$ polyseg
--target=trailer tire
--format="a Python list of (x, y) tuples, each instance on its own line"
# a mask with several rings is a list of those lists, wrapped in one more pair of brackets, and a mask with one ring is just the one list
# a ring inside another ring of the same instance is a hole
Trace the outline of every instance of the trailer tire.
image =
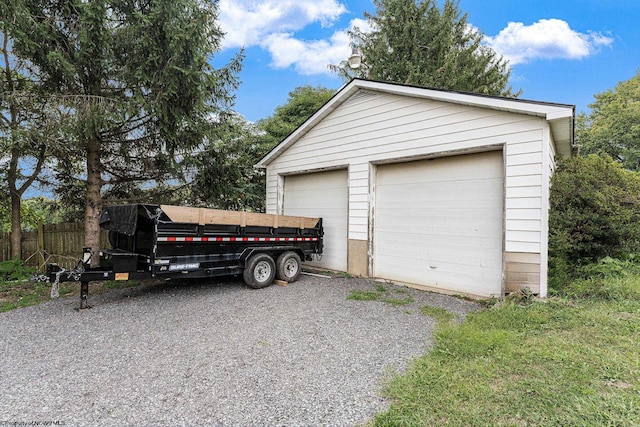
[(288, 282), (294, 282), (299, 276), (301, 272), (301, 258), (294, 252), (290, 251), (282, 254), (277, 258), (276, 265), (276, 270), (278, 279)]
[(256, 254), (250, 257), (247, 262), (243, 274), (243, 278), (247, 286), (256, 289), (264, 288), (272, 284), (276, 272), (275, 263), (272, 257), (267, 254), (261, 253), (263, 254)]

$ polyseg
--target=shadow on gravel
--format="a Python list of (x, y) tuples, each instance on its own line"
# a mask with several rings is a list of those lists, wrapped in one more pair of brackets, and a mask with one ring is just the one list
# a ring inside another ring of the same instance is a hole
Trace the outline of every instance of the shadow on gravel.
[[(164, 295), (183, 296), (191, 295), (196, 297), (198, 293), (206, 292), (212, 288), (216, 288), (219, 290), (240, 288), (245, 289), (249, 289), (244, 283), (241, 278), (231, 276), (219, 278), (177, 279), (158, 281), (152, 280), (137, 286), (129, 287), (118, 289), (102, 290), (92, 293), (94, 284), (90, 284), (89, 297), (89, 305), (93, 307), (106, 304), (116, 304), (124, 300), (135, 298), (140, 298), (160, 296)], [(79, 306), (79, 295), (66, 298), (77, 298)]]

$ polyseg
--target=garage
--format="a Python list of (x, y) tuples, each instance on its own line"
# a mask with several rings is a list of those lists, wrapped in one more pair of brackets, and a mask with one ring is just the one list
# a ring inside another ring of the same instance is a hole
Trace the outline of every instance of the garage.
[(323, 217), (326, 228), (324, 268), (347, 272), (351, 275), (385, 280), (429, 290), (486, 297), (527, 290), (544, 298), (547, 288), (550, 183), (557, 159), (573, 154), (575, 107), (571, 105), (477, 94), (360, 79), (355, 78), (345, 85), (322, 107), (261, 159), (257, 166), (266, 169), (266, 212)]
[(339, 271), (347, 271), (347, 236), (348, 200), (347, 169), (339, 170), (288, 176), (284, 177), (284, 215), (319, 217), (323, 218), (324, 230), (324, 249), (322, 259), (309, 265)]
[(428, 160), (377, 166), (373, 242), (374, 276), (390, 280), (483, 296), (501, 295), (502, 257), (503, 197), (504, 192), (502, 151), (496, 151)]

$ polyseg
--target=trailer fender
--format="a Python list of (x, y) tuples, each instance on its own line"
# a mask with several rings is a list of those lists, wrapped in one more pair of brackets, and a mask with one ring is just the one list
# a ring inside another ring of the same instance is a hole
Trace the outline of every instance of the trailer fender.
[(242, 253), (239, 260), (239, 264), (240, 268), (244, 269), (246, 265), (247, 260), (254, 254), (265, 253), (270, 255), (275, 261), (278, 257), (281, 254), (288, 251), (292, 251), (296, 253), (304, 261), (304, 252), (300, 248), (293, 246), (274, 246), (272, 247), (250, 247), (245, 249)]

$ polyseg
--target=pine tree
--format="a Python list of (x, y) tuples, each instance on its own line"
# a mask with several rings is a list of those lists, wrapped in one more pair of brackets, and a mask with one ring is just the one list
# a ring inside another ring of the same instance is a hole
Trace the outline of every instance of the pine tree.
[[(85, 180), (85, 245), (97, 249), (103, 188), (137, 182), (167, 179), (178, 152), (200, 144), (210, 124), (209, 118), (224, 111), (233, 99), (231, 92), (238, 84), (236, 75), (240, 68), (242, 52), (223, 69), (214, 69), (210, 64), (211, 55), (218, 50), (223, 35), (217, 25), (217, 2), (202, 2), (198, 0), (161, 0), (149, 2), (136, 2), (128, 0), (62, 0), (54, 2), (43, 0), (18, 0), (0, 5), (0, 14), (12, 30), (15, 53), (38, 69), (48, 94), (61, 100), (61, 108), (66, 108), (76, 119), (73, 136), (69, 142), (67, 152), (60, 153), (59, 174), (62, 181)], [(76, 171), (79, 159), (84, 166)]]
[[(363, 55), (366, 64), (355, 74), (374, 80), (385, 81), (443, 89), (506, 96), (517, 96), (508, 85), (510, 70), (508, 62), (483, 43), (483, 34), (468, 24), (466, 15), (459, 10), (457, 1), (445, 0), (441, 9), (435, 0), (374, 0), (376, 14), (365, 13), (365, 17), (373, 30), (367, 33), (357, 28), (351, 32), (352, 43)], [(340, 68), (344, 70), (348, 66), (345, 62)]]

